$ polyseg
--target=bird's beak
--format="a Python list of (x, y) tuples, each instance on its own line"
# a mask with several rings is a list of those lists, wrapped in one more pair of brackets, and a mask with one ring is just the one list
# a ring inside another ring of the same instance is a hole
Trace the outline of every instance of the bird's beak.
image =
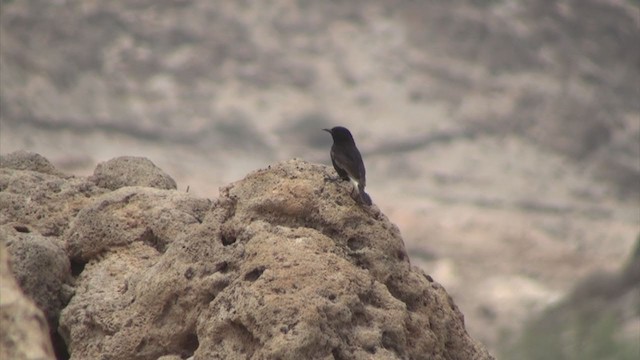
[(321, 129), (327, 132), (332, 133), (330, 129)]

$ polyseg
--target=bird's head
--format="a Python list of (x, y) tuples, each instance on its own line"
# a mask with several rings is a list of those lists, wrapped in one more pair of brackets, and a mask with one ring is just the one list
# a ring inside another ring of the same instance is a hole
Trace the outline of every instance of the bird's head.
[(322, 129), (325, 131), (329, 132), (332, 136), (334, 142), (341, 143), (354, 143), (354, 141), (352, 135), (348, 129), (344, 127), (340, 126), (337, 126), (330, 129)]

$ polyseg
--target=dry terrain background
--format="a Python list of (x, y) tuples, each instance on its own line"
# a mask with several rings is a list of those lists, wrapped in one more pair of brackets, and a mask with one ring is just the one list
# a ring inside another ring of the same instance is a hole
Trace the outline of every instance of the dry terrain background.
[[(385, 214), (400, 228), (412, 261), (444, 286), (460, 306), (471, 334), (494, 351), (514, 341), (525, 321), (562, 300), (583, 278), (595, 272), (614, 273), (623, 268), (640, 230), (640, 197), (640, 14), (637, 1), (610, 0), (464, 1), (233, 1), (4, 1), (0, 17), (0, 150), (3, 154), (20, 149), (41, 153), (66, 172), (87, 176), (98, 163), (120, 155), (146, 156), (172, 176), (180, 188), (202, 197), (217, 197), (219, 187), (275, 162), (295, 157), (329, 165), (330, 137), (319, 129), (340, 124), (352, 129), (366, 163), (369, 193)], [(626, 337), (640, 334), (639, 313), (632, 322), (620, 324)]]

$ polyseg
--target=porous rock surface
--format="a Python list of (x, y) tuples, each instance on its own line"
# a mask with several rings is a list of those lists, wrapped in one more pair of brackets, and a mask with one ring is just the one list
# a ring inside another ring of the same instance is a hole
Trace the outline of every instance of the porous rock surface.
[(53, 349), (50, 341), (48, 327), (43, 312), (23, 293), (13, 277), (9, 267), (9, 256), (4, 243), (0, 242), (0, 359), (47, 360), (55, 360)]
[(0, 242), (6, 245), (12, 258), (12, 272), (17, 282), (29, 298), (43, 311), (51, 330), (56, 331), (60, 312), (67, 303), (73, 294), (71, 270), (69, 259), (64, 249), (64, 244), (58, 239), (54, 237), (45, 237), (35, 232), (25, 232), (27, 227), (22, 228), (18, 226), (0, 225)]
[(62, 176), (62, 173), (55, 168), (46, 158), (38, 154), (21, 150), (0, 157), (0, 168), (7, 168), (19, 170), (29, 170), (47, 174), (57, 175)]
[(177, 187), (175, 182), (171, 177), (149, 160), (143, 157), (125, 156), (121, 156), (99, 164), (94, 171), (93, 175), (89, 179), (97, 184), (98, 186), (112, 190), (127, 186), (141, 186), (152, 187), (162, 189), (176, 189)]
[[(231, 359), (492, 359), (483, 346), (467, 336), (462, 315), (445, 290), (429, 276), (410, 265), (399, 231), (375, 206), (363, 207), (350, 197), (349, 184), (332, 181), (333, 169), (293, 159), (249, 174), (246, 178), (223, 188), (215, 201), (195, 198), (184, 192), (139, 186), (118, 186), (114, 192), (93, 184), (96, 179), (60, 178), (62, 188), (84, 183), (83, 202), (71, 195), (51, 198), (51, 207), (65, 208), (64, 202), (77, 203), (59, 216), (69, 221), (57, 233), (32, 238), (62, 244), (73, 268), (75, 294), (60, 312), (58, 330), (72, 359), (149, 359), (168, 358)], [(0, 223), (41, 233), (47, 218), (18, 218), (25, 210), (4, 211)], [(0, 169), (1, 198), (18, 186), (12, 182), (45, 176), (35, 170)], [(139, 161), (118, 163), (112, 168), (102, 167), (104, 177), (122, 173), (136, 174)], [(46, 188), (27, 184), (23, 187), (46, 193)], [(136, 179), (126, 181), (130, 185), (141, 185)]]

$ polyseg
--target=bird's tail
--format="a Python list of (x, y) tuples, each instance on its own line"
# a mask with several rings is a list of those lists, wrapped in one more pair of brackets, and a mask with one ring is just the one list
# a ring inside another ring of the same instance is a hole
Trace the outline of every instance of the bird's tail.
[(359, 194), (362, 202), (367, 205), (370, 206), (372, 205), (372, 201), (369, 195), (364, 191), (364, 187), (362, 186), (358, 186)]

